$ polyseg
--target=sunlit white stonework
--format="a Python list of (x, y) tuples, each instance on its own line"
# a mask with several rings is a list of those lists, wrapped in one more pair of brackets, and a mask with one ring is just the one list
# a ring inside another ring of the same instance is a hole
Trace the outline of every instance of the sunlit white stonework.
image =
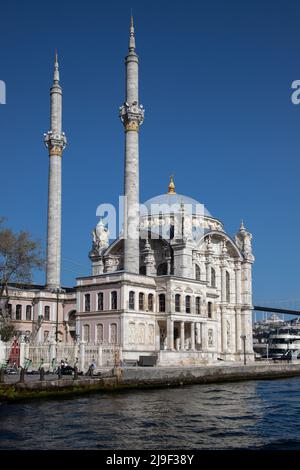
[[(119, 109), (125, 137), (125, 193), (127, 204), (124, 217), (126, 224), (122, 235), (110, 243), (108, 229), (100, 218), (92, 233), (92, 245), (88, 255), (91, 261), (91, 276), (77, 278), (77, 286), (58, 293), (52, 290), (60, 288), (61, 160), (66, 141), (61, 129), (61, 91), (58, 81), (58, 65), (56, 56), (54, 83), (51, 89), (51, 115), (52, 131), (44, 137), (50, 156), (47, 280), (47, 287), (33, 286), (26, 289), (10, 287), (13, 318), (18, 330), (36, 342), (54, 341), (57, 326), (59, 331), (58, 339), (64, 342), (72, 342), (115, 345), (123, 361), (138, 360), (140, 356), (150, 355), (157, 356), (158, 365), (189, 365), (221, 360), (240, 361), (244, 358), (244, 345), (247, 360), (253, 360), (252, 333), (252, 266), (254, 259), (252, 252), (252, 236), (242, 223), (234, 238), (225, 233), (224, 224), (213, 215), (197, 200), (176, 193), (172, 176), (166, 194), (154, 197), (144, 203), (145, 209), (136, 209), (139, 199), (139, 130), (144, 118), (144, 108), (139, 104), (138, 87), (138, 59), (135, 48), (134, 27), (131, 19), (129, 50), (125, 63), (126, 71), (126, 89), (125, 104)], [(22, 306), (21, 314), (16, 318), (17, 304)]]

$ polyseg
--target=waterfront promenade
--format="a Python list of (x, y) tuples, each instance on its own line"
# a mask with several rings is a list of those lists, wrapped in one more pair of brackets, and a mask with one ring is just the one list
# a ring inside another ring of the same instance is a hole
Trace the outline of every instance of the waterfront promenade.
[(47, 373), (41, 381), (39, 375), (26, 375), (24, 382), (20, 382), (18, 376), (5, 376), (4, 383), (0, 383), (0, 400), (12, 401), (33, 398), (43, 398), (56, 396), (81, 394), (96, 391), (112, 391), (143, 388), (160, 388), (198, 384), (271, 379), (300, 376), (300, 362), (295, 363), (256, 363), (247, 365), (241, 364), (230, 364), (181, 367), (136, 367), (105, 369), (101, 370), (100, 374), (92, 377), (79, 375), (76, 379), (72, 376), (64, 376), (60, 379), (55, 375)]

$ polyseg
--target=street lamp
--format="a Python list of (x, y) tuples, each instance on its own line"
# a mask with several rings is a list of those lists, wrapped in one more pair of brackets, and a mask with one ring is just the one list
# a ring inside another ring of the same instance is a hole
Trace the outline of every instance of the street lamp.
[(246, 365), (246, 335), (242, 335), (241, 338), (243, 341), (243, 345), (244, 361), (244, 365)]

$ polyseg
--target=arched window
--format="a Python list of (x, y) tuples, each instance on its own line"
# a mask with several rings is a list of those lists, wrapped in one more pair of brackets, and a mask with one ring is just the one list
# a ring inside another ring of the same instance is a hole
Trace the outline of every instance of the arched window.
[(116, 310), (117, 308), (117, 291), (112, 291), (111, 294), (111, 308), (112, 310)]
[(200, 297), (196, 297), (195, 302), (196, 310), (196, 314), (200, 314), (201, 312), (201, 304), (200, 300), (201, 301)]
[(74, 328), (76, 324), (76, 311), (74, 310), (72, 311), (70, 311), (68, 317), (68, 323), (69, 327)]
[(22, 318), (22, 305), (18, 305), (20, 304), (16, 305), (16, 320), (21, 320)]
[(212, 302), (208, 302), (207, 306), (207, 310), (208, 318), (212, 318)]
[(32, 307), (31, 305), (27, 305), (26, 308), (26, 319), (27, 321), (31, 321), (32, 319)]
[(176, 294), (175, 297), (175, 312), (180, 312), (181, 305), (180, 298), (180, 294)]
[(148, 309), (149, 311), (153, 311), (153, 294), (149, 294), (148, 297)]
[(110, 343), (115, 344), (117, 343), (117, 325), (116, 323), (112, 323), (110, 326)]
[(99, 292), (98, 295), (98, 299), (97, 297), (98, 303), (97, 301), (98, 305), (98, 311), (103, 311), (104, 307), (103, 301), (104, 299), (103, 292)]
[(85, 297), (85, 312), (90, 312), (90, 294), (85, 294), (84, 299)]
[(185, 301), (186, 313), (191, 313), (191, 298), (188, 294), (185, 298)]
[(167, 275), (168, 267), (167, 263), (165, 262), (163, 263), (162, 263), (158, 266), (157, 270), (157, 274), (158, 276), (163, 275)]
[(50, 321), (50, 308), (49, 306), (45, 306), (44, 309), (44, 320), (46, 321)]
[(165, 294), (160, 294), (159, 297), (159, 312), (165, 312)]
[(199, 265), (196, 264), (195, 267), (195, 279), (199, 281), (201, 280), (201, 273)]
[(226, 271), (226, 302), (230, 302), (230, 276), (228, 271)]
[(129, 294), (129, 308), (130, 310), (134, 310), (135, 308), (135, 293), (134, 291), (130, 291)]
[(144, 293), (139, 293), (139, 310), (144, 310)]
[(87, 342), (91, 341), (90, 340), (90, 326), (88, 325), (83, 325), (83, 340)]
[(103, 342), (103, 324), (98, 324), (97, 327), (96, 331), (97, 335), (97, 342), (99, 343)]
[(47, 342), (49, 338), (49, 331), (45, 330), (47, 331), (44, 331), (44, 342)]
[(216, 275), (215, 270), (212, 266), (211, 271), (211, 287), (215, 288), (216, 286)]

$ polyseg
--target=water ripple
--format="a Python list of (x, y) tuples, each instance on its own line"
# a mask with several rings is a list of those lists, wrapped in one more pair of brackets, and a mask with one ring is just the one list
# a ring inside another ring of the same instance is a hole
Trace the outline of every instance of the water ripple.
[(300, 449), (300, 378), (282, 380), (213, 385), (196, 385), (185, 387), (161, 390), (134, 391), (114, 394), (97, 394), (71, 399), (32, 402), (24, 404), (0, 404), (0, 449), (154, 449)]

